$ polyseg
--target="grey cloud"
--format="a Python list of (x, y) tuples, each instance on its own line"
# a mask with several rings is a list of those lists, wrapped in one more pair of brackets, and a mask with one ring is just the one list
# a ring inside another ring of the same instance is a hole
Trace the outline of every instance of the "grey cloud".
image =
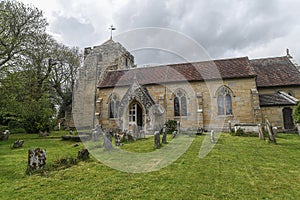
[(147, 0), (141, 1), (131, 0), (118, 12), (113, 15), (120, 29), (126, 30), (136, 28), (151, 26), (169, 28), (180, 31), (193, 38), (207, 49), (211, 56), (215, 58), (222, 57), (230, 52), (235, 52), (242, 51), (246, 49), (254, 49), (265, 45), (279, 38), (286, 37), (292, 31), (296, 31), (295, 26), (296, 21), (295, 14), (290, 12), (285, 4), (285, 1), (273, 0), (259, 1), (261, 0), (225, 0), (221, 1), (217, 0), (204, 1), (192, 0), (181, 1), (177, 0), (162, 1), (158, 0)]
[(91, 41), (96, 41), (97, 39), (97, 35), (94, 28), (92, 24), (79, 22), (79, 20), (73, 17), (66, 17), (58, 15), (56, 15), (56, 19), (51, 25), (50, 29), (52, 32), (61, 36), (63, 41), (68, 45), (77, 46), (84, 47), (82, 46), (87, 46), (91, 45)]

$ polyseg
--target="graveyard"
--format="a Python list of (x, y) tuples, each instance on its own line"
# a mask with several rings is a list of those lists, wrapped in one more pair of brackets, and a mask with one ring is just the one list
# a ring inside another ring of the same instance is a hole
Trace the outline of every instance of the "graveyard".
[[(37, 134), (11, 134), (7, 140), (0, 141), (0, 163), (1, 169), (0, 173), (1, 199), (294, 199), (300, 196), (300, 171), (299, 167), (300, 159), (299, 153), (300, 147), (300, 139), (298, 134), (277, 134), (277, 145), (266, 140), (261, 140), (257, 137), (247, 137), (233, 136), (227, 133), (222, 133), (209, 154), (203, 158), (198, 157), (199, 150), (204, 139), (209, 133), (195, 137), (193, 143), (183, 155), (173, 163), (157, 171), (146, 173), (127, 173), (113, 169), (100, 162), (91, 155), (85, 160), (77, 160), (72, 163), (68, 160), (76, 159), (78, 152), (85, 147), (83, 143), (69, 140), (62, 140), (62, 136), (70, 134), (65, 131), (53, 131), (47, 136), (41, 136)], [(38, 173), (26, 174), (28, 150), (38, 147), (47, 151), (46, 164)], [(128, 151), (142, 153), (156, 150), (153, 135), (133, 142), (125, 142), (119, 147), (112, 143), (112, 148), (122, 148)], [(183, 136), (179, 135), (174, 138), (169, 133), (166, 138), (167, 142), (159, 148), (167, 147), (168, 143)], [(13, 148), (14, 141), (23, 141), (22, 146), (18, 148)]]

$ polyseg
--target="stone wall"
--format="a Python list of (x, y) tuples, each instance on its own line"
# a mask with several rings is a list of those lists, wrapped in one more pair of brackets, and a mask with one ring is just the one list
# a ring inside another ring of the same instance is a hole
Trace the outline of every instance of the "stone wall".
[[(283, 112), (282, 111), (284, 108), (284, 106), (273, 106), (271, 107), (262, 107), (262, 114), (264, 118), (267, 118), (272, 125), (273, 126), (284, 128), (283, 116)], [(289, 107), (288, 105), (287, 107)], [(292, 108), (291, 106), (290, 108)]]
[[(184, 129), (196, 129), (199, 127), (209, 130), (213, 129), (229, 131), (229, 120), (232, 124), (237, 123), (261, 123), (261, 116), (258, 98), (258, 94), (256, 92), (255, 78), (249, 78), (247, 79), (234, 79), (221, 81), (193, 82), (187, 82), (150, 85), (145, 86), (156, 103), (162, 106), (165, 111), (164, 120), (176, 120), (181, 122), (181, 127)], [(100, 114), (99, 121), (105, 128), (116, 128), (116, 119), (109, 119), (109, 107), (108, 109), (111, 94), (116, 93), (121, 100), (129, 87), (120, 87), (118, 88), (109, 88), (98, 90), (98, 99), (101, 99), (101, 104), (97, 108)], [(231, 89), (233, 93), (232, 99), (233, 115), (225, 116), (219, 116), (217, 112), (217, 100), (216, 93), (219, 87), (224, 85)], [(185, 91), (187, 99), (187, 116), (177, 117), (174, 116), (174, 93), (179, 89)]]

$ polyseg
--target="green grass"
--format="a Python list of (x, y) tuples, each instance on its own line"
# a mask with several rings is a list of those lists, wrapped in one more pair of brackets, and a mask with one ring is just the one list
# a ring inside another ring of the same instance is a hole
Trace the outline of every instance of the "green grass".
[[(27, 152), (29, 148), (39, 147), (47, 149), (47, 165), (62, 157), (76, 156), (78, 151), (84, 146), (74, 147), (72, 142), (61, 141), (59, 137), (64, 133), (56, 133), (48, 139), (41, 138), (37, 135), (24, 134), (20, 135), (11, 135), (8, 141), (0, 141), (0, 199), (296, 199), (300, 197), (300, 155), (300, 140), (298, 135), (280, 134), (277, 139), (278, 145), (271, 144), (254, 137), (235, 137), (228, 134), (222, 134), (218, 142), (210, 153), (202, 159), (197, 158), (204, 136), (198, 136), (185, 154), (172, 164), (158, 171), (135, 174), (122, 172), (112, 169), (93, 159), (87, 162), (80, 162), (76, 165), (62, 170), (49, 172), (47, 176), (33, 175), (29, 176), (25, 174), (27, 162)], [(125, 144), (122, 148), (129, 151), (142, 152), (154, 151), (153, 146), (153, 137), (132, 143)], [(24, 139), (24, 148), (18, 149), (11, 149), (12, 142), (17, 139)]]

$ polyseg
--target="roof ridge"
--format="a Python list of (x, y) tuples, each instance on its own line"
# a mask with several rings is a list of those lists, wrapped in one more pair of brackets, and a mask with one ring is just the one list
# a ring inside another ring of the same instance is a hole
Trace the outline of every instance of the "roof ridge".
[(288, 60), (288, 57), (286, 56), (278, 56), (274, 57), (264, 57), (260, 58), (248, 59), (251, 61), (263, 60), (274, 59), (283, 58), (287, 58)]

